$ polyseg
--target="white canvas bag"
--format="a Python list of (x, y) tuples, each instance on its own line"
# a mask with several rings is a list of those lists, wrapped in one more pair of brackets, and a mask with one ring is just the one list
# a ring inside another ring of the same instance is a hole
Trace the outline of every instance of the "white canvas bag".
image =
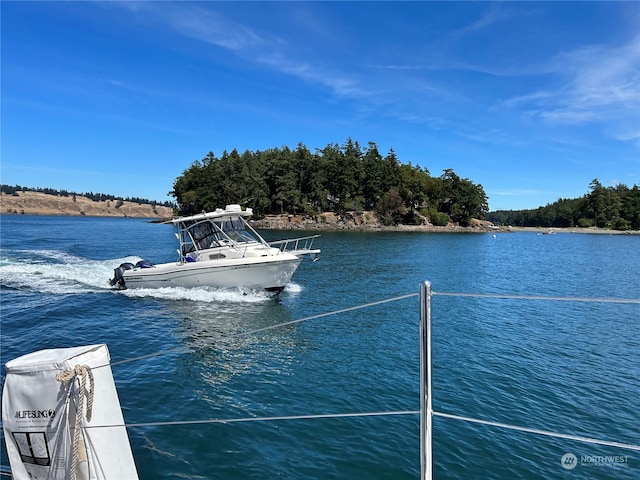
[(25, 355), (7, 363), (2, 402), (2, 417), (5, 440), (14, 480), (137, 480), (138, 478), (111, 370), (109, 353), (105, 344), (79, 347), (44, 350)]

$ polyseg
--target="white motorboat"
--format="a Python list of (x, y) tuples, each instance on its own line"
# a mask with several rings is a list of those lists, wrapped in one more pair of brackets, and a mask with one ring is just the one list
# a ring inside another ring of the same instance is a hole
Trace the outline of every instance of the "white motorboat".
[(313, 242), (319, 235), (269, 242), (265, 241), (246, 221), (253, 214), (251, 209), (242, 210), (239, 205), (229, 205), (225, 208), (186, 217), (181, 217), (170, 220), (177, 228), (176, 236), (179, 243), (177, 262), (158, 264), (142, 261), (135, 263), (123, 263), (114, 270), (114, 277), (109, 283), (119, 289), (134, 288), (191, 287), (239, 288), (249, 290), (263, 290), (280, 293), (290, 280), (305, 255), (313, 255), (315, 261), (321, 250), (312, 248)]

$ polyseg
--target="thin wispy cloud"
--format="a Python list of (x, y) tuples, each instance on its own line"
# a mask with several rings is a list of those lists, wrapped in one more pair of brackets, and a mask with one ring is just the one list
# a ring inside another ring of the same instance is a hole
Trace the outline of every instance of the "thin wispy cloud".
[(451, 32), (443, 39), (447, 41), (456, 41), (493, 27), (499, 23), (507, 21), (517, 16), (522, 15), (522, 12), (513, 10), (502, 3), (492, 3), (476, 20)]
[(180, 7), (173, 10), (171, 14), (165, 17), (173, 29), (180, 34), (214, 45), (238, 52), (243, 52), (264, 47), (267, 41), (250, 28), (245, 25), (232, 21), (228, 18), (214, 11), (197, 7), (184, 8)]
[[(298, 59), (292, 53), (287, 41), (279, 37), (260, 33), (248, 25), (235, 21), (212, 9), (186, 4), (170, 5), (162, 4), (158, 6), (152, 6), (156, 19), (165, 23), (178, 34), (218, 47), (229, 50), (246, 61), (299, 79), (303, 81), (328, 87), (335, 95), (346, 97), (361, 97), (364, 93), (356, 80), (342, 73), (337, 73), (322, 65), (316, 58), (314, 62)], [(207, 5), (215, 7), (215, 2)]]
[(556, 89), (537, 91), (510, 98), (501, 103), (507, 108), (520, 107), (529, 114), (553, 124), (577, 125), (596, 122), (612, 122), (616, 125), (615, 132), (608, 132), (614, 138), (630, 140), (640, 137), (640, 36), (635, 36), (625, 44), (616, 46), (600, 45), (584, 46), (571, 51), (561, 53), (552, 58), (541, 75), (558, 78), (558, 83)]
[(289, 75), (310, 83), (322, 85), (329, 88), (334, 94), (344, 97), (360, 97), (366, 94), (357, 80), (342, 73), (338, 74), (320, 66), (305, 61), (301, 61), (288, 57), (285, 52), (279, 51), (262, 55), (255, 60), (275, 71)]
[(147, 2), (129, 1), (108, 3), (109, 7), (124, 8), (136, 16), (141, 23), (155, 23), (166, 26), (181, 35), (234, 51), (242, 51), (263, 45), (266, 41), (252, 29), (243, 24), (236, 22), (214, 10), (193, 3), (181, 2)]

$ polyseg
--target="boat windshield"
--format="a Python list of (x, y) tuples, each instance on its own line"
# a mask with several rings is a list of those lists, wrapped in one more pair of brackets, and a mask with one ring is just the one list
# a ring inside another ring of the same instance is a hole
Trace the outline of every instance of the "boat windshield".
[(245, 228), (245, 224), (241, 218), (212, 219), (184, 221), (180, 226), (180, 239), (183, 255), (195, 251), (203, 250), (222, 246), (225, 240), (230, 239), (237, 243), (260, 242), (250, 231)]
[(197, 250), (202, 250), (215, 247), (220, 246), (219, 241), (221, 240), (222, 236), (209, 221), (203, 221), (197, 222), (185, 222), (180, 230), (181, 234), (181, 242), (184, 254)]
[(255, 242), (259, 241), (250, 231), (245, 228), (245, 222), (240, 218), (231, 218), (220, 221), (216, 221), (216, 223), (221, 230), (233, 240), (238, 243)]

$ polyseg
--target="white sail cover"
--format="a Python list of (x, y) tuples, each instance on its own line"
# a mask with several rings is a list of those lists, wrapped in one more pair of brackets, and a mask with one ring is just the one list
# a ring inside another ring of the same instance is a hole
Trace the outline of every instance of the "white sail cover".
[[(69, 348), (44, 350), (25, 355), (7, 363), (2, 402), (2, 417), (5, 440), (14, 480), (65, 480), (70, 479), (95, 480), (136, 480), (138, 477), (111, 370), (109, 352), (105, 344)], [(75, 439), (76, 411), (80, 408), (80, 435)], [(88, 373), (92, 381), (85, 381), (88, 375), (79, 375), (73, 371)], [(68, 378), (66, 382), (58, 376), (66, 373)]]

